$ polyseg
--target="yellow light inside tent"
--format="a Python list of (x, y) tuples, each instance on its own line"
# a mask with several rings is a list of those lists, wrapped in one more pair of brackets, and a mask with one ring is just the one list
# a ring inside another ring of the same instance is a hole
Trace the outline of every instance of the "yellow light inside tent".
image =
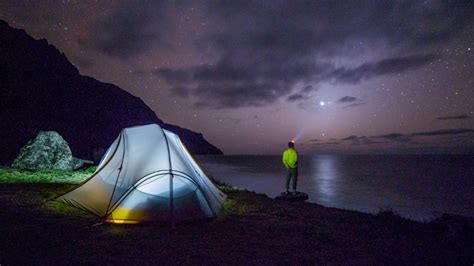
[(107, 223), (122, 224), (138, 224), (139, 222), (140, 221), (126, 220), (115, 219), (111, 220), (106, 220)]
[[(140, 217), (144, 216), (140, 212), (128, 209), (120, 208), (115, 209), (110, 215), (110, 219), (108, 219), (105, 221), (109, 223), (122, 224), (136, 224), (140, 223)], [(133, 219), (129, 219), (132, 218), (133, 216)]]

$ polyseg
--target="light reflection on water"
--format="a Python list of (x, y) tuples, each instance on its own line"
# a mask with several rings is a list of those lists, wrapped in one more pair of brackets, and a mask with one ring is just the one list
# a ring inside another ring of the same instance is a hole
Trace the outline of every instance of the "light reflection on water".
[(312, 170), (315, 174), (311, 179), (315, 181), (314, 187), (318, 187), (319, 193), (323, 196), (317, 201), (319, 202), (324, 201), (322, 200), (327, 199), (329, 204), (333, 199), (336, 194), (338, 178), (339, 174), (338, 169), (335, 165), (337, 157), (331, 156), (320, 156), (311, 158), (312, 160), (311, 164)]
[[(325, 206), (357, 210), (365, 212), (376, 212), (382, 209), (391, 208), (406, 217), (419, 220), (428, 219), (445, 212), (470, 216), (474, 216), (474, 212), (472, 192), (474, 191), (474, 156), (446, 156), (432, 155), (420, 156), (406, 155), (350, 156), (321, 155), (317, 156), (301, 156), (299, 164), (298, 190), (308, 193), (310, 202), (314, 202)], [(215, 178), (241, 188), (266, 194), (272, 198), (284, 190), (285, 170), (281, 163), (281, 156), (200, 156), (196, 158), (204, 170)]]

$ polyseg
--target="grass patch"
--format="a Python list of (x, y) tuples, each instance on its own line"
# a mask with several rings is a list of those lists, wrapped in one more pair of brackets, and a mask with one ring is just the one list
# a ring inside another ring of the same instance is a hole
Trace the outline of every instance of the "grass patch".
[(236, 200), (228, 198), (224, 202), (222, 210), (221, 209), (222, 214), (227, 215), (241, 215), (246, 213), (250, 210), (249, 209), (247, 205), (240, 202), (237, 202)]
[(88, 167), (82, 170), (83, 172), (87, 173), (92, 174), (97, 170), (97, 166), (92, 166)]
[(84, 169), (75, 171), (57, 170), (24, 170), (7, 167), (0, 167), (0, 183), (69, 183), (76, 184), (81, 182), (91, 175), (95, 171), (95, 167), (91, 167)]
[(49, 199), (45, 200), (42, 205), (42, 207), (52, 213), (57, 214), (67, 215), (77, 217), (83, 217), (91, 214), (88, 213), (80, 209), (72, 207), (73, 206), (68, 205), (63, 202), (56, 201), (54, 197)]

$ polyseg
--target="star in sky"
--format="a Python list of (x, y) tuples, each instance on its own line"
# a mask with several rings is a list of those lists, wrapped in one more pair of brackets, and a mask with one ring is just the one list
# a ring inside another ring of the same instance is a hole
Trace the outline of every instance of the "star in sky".
[[(474, 33), (474, 1), (435, 1), (428, 5), (423, 1), (392, 2), (352, 1), (335, 2), (261, 1), (242, 3), (238, 1), (194, 1), (186, 2), (164, 1), (64, 1), (59, 6), (53, 1), (20, 1), (0, 1), (0, 18), (18, 28), (23, 28), (35, 38), (45, 38), (65, 54), (81, 73), (117, 85), (142, 99), (162, 120), (203, 133), (206, 139), (228, 154), (253, 153), (279, 153), (282, 145), (300, 133), (298, 143), (308, 143), (308, 152), (391, 152), (400, 150), (466, 152), (474, 150), (473, 136), (467, 131), (452, 131), (464, 133), (424, 136), (423, 142), (415, 136), (404, 142), (394, 139), (366, 142), (334, 141), (352, 136), (373, 136), (474, 128), (474, 90), (474, 55), (471, 50)], [(321, 139), (318, 146), (310, 146), (316, 135)]]

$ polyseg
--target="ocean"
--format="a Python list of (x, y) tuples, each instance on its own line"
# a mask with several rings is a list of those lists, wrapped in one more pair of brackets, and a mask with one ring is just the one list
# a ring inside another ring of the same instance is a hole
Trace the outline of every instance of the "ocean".
[[(309, 197), (308, 201), (325, 206), (354, 210), (371, 213), (390, 209), (404, 217), (415, 220), (427, 221), (439, 216), (443, 213), (455, 214), (474, 217), (474, 155), (311, 155), (300, 155), (299, 164), (298, 190), (308, 193)], [(238, 155), (234, 156), (197, 156), (196, 159), (206, 173), (218, 180), (223, 181), (239, 188), (266, 194), (270, 197), (274, 197), (285, 190), (284, 185), (286, 172), (281, 163), (280, 156), (271, 156)]]

